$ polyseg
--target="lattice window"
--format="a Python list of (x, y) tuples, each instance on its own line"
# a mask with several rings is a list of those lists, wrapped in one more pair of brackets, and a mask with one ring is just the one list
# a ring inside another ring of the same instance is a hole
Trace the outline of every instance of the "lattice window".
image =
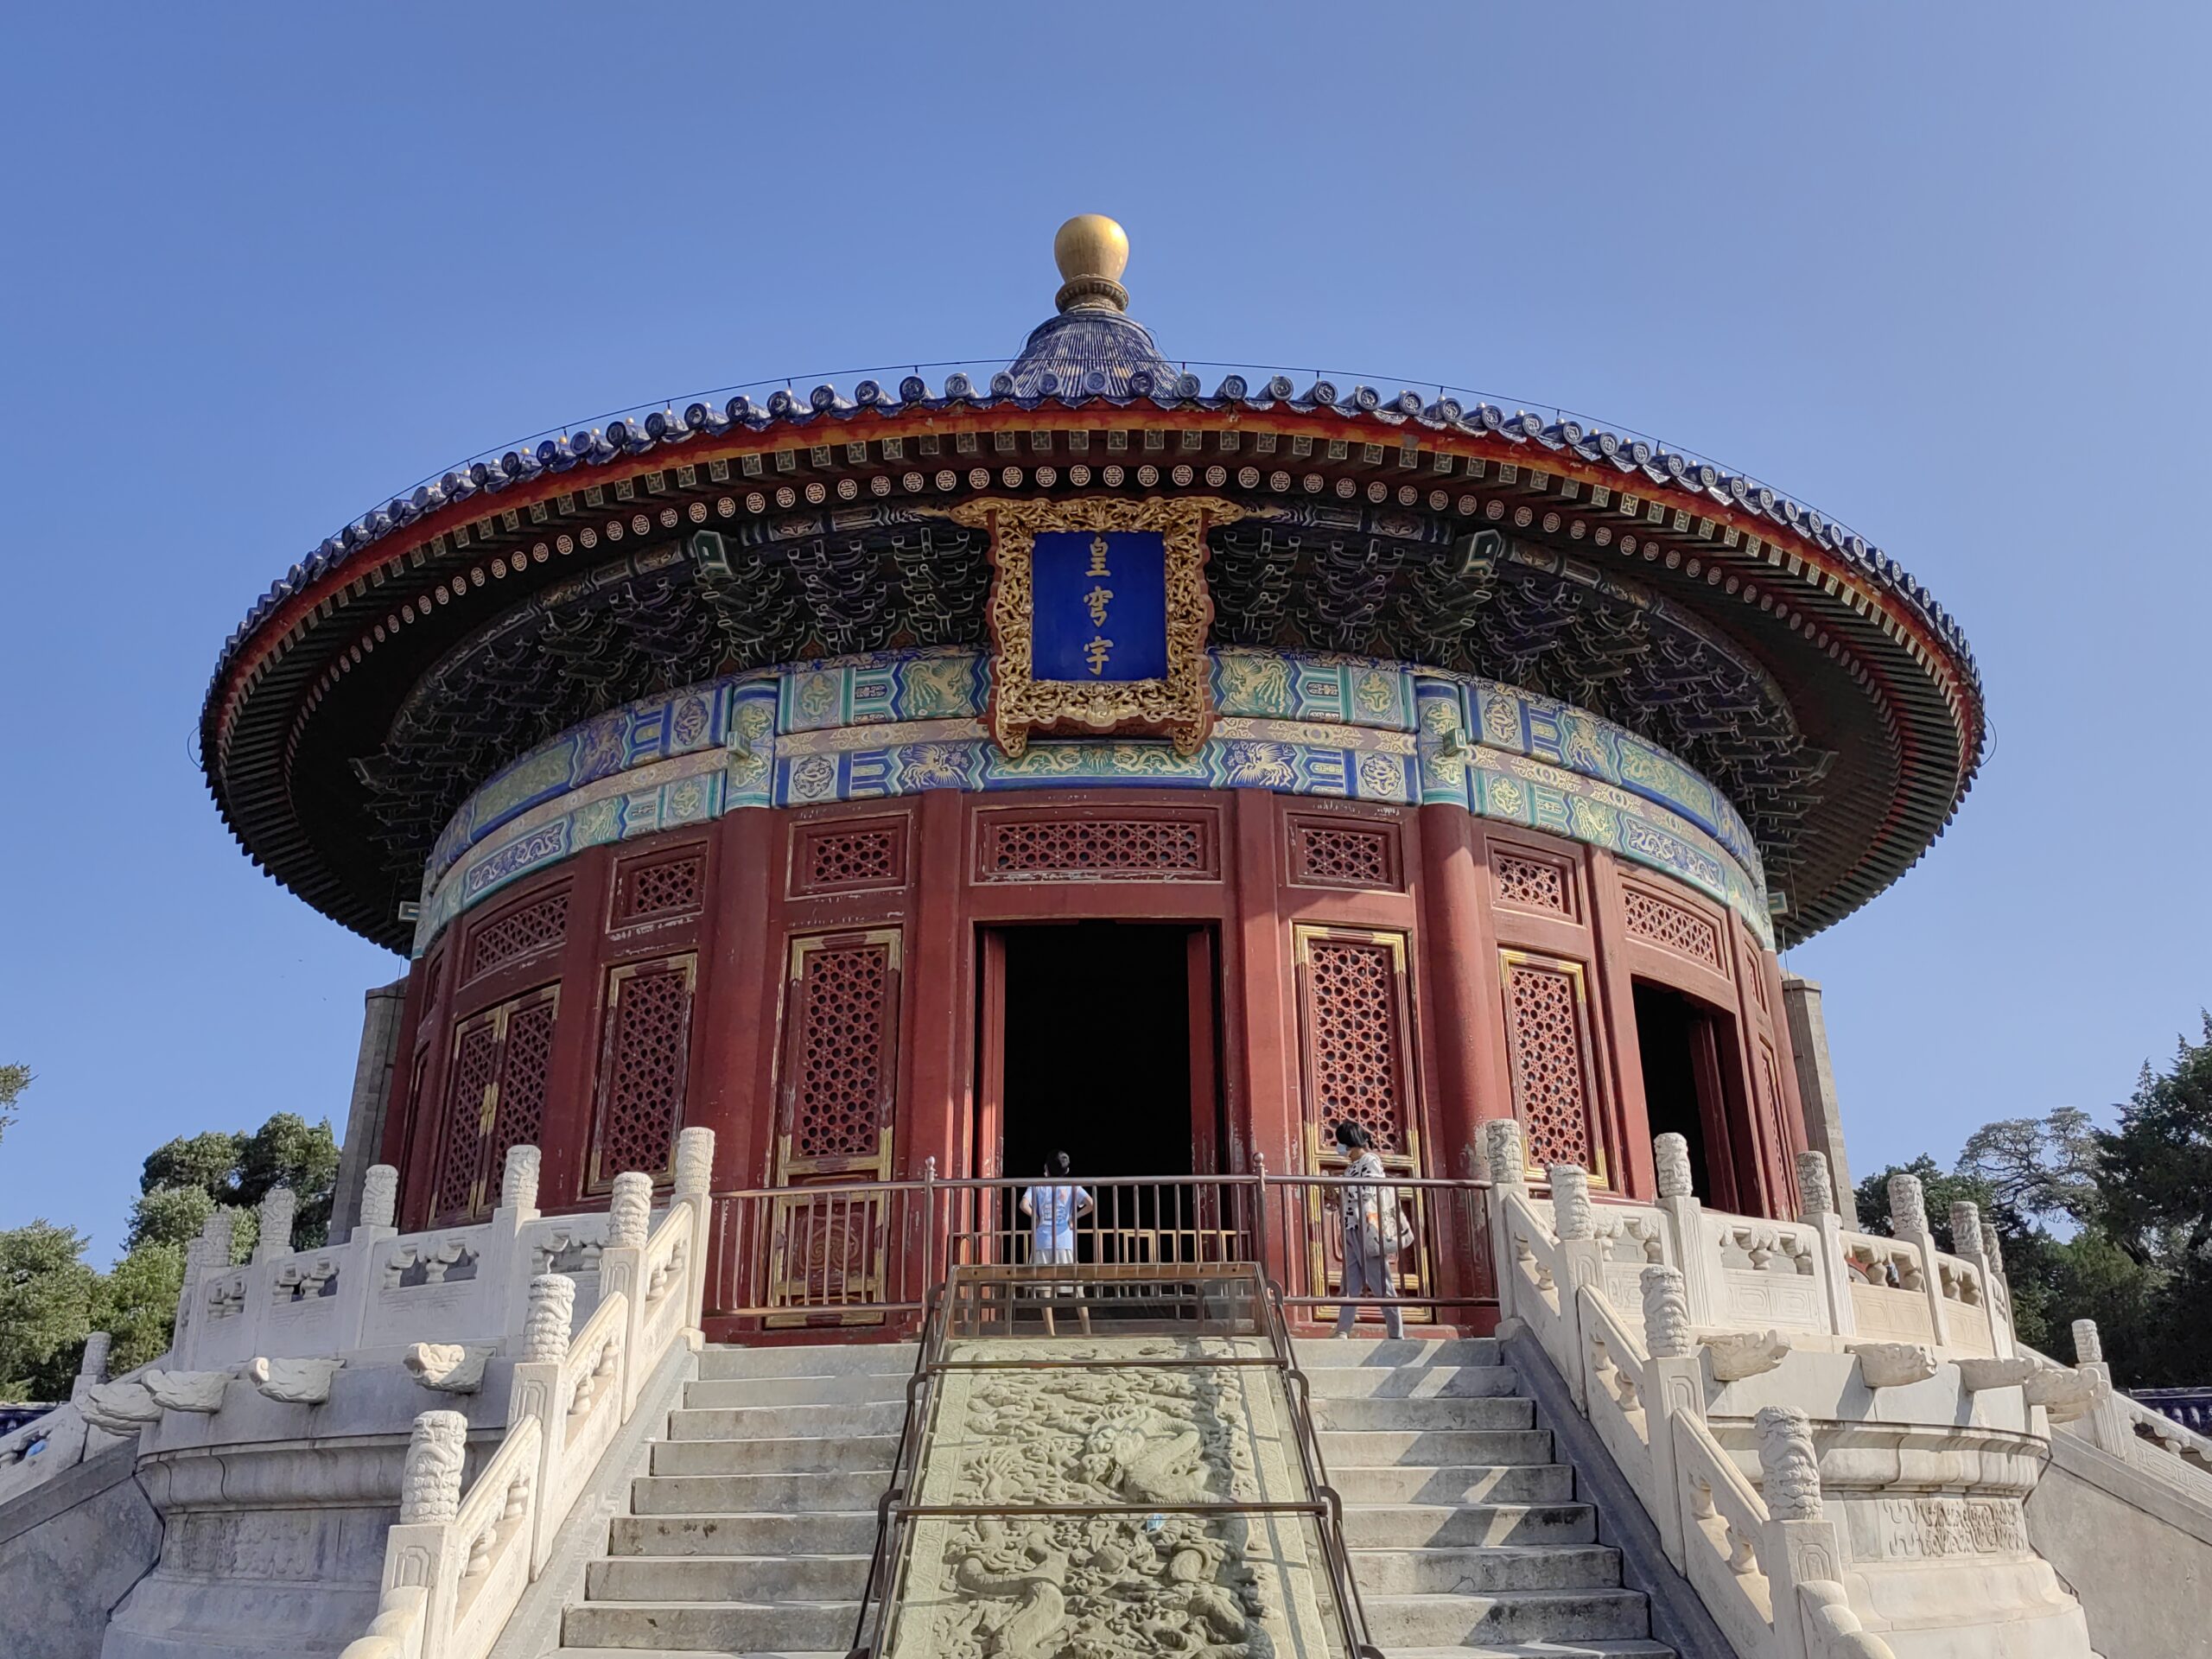
[(457, 1034), (439, 1152), (433, 1211), (438, 1219), (467, 1216), (475, 1209), (486, 1108), (494, 1103), (492, 1089), (497, 1075), (499, 1055), (496, 1010), (470, 1020)]
[(1137, 818), (1120, 820), (1047, 819), (998, 820), (988, 823), (979, 874), (983, 880), (1012, 880), (1057, 875), (1211, 875), (1214, 867), (1207, 824), (1193, 820)]
[(1509, 1058), (1516, 1106), (1525, 1128), (1529, 1160), (1538, 1167), (1564, 1162), (1592, 1167), (1591, 1103), (1580, 974), (1568, 965), (1532, 960), (1507, 952), (1503, 967)]
[(633, 862), (624, 865), (618, 881), (614, 920), (617, 925), (652, 918), (696, 912), (702, 903), (704, 854), (696, 852), (687, 856), (652, 862)]
[(1746, 965), (1746, 973), (1751, 981), (1758, 1005), (1762, 1014), (1770, 1014), (1764, 962), (1758, 950), (1748, 935), (1739, 928), (1737, 931), (1740, 958)]
[(564, 889), (509, 910), (477, 925), (471, 932), (464, 980), (472, 981), (494, 969), (557, 946), (564, 935), (569, 901), (569, 893)]
[(803, 831), (797, 862), (798, 887), (805, 891), (904, 885), (906, 825), (901, 822)]
[(1399, 888), (1395, 833), (1389, 827), (1306, 823), (1294, 824), (1294, 880), (1299, 882), (1363, 888)]
[(660, 1175), (671, 1166), (674, 1134), (681, 1120), (685, 1095), (696, 957), (688, 954), (615, 969), (610, 976), (608, 1007), (600, 1070), (597, 1125), (592, 1158), (593, 1185), (609, 1185), (617, 1173), (635, 1171)]
[(794, 995), (791, 1075), (786, 1127), (788, 1158), (794, 1162), (862, 1159), (877, 1154), (892, 1094), (893, 1058), (890, 1033), (896, 965), (896, 940), (880, 936), (804, 946), (803, 968)]
[(1629, 935), (1706, 963), (1716, 971), (1723, 971), (1719, 932), (1711, 922), (1681, 906), (1634, 887), (1626, 887), (1622, 890)]
[(1567, 872), (1560, 863), (1548, 860), (1524, 856), (1500, 850), (1493, 854), (1493, 865), (1499, 903), (1520, 908), (1564, 915), (1570, 914)]
[(1397, 954), (1386, 940), (1318, 936), (1306, 939), (1308, 1024), (1313, 1111), (1323, 1145), (1329, 1145), (1337, 1122), (1350, 1120), (1368, 1132), (1379, 1153), (1395, 1154), (1404, 1146), (1403, 1058)]
[(503, 1171), (508, 1149), (518, 1145), (541, 1145), (556, 1005), (551, 998), (543, 998), (513, 1009), (506, 1019), (496, 1108), (486, 1151), (486, 1178), (495, 1180)]
[(444, 967), (444, 953), (441, 952), (429, 958), (423, 969), (422, 1001), (417, 1024), (429, 1020), (435, 1013)]

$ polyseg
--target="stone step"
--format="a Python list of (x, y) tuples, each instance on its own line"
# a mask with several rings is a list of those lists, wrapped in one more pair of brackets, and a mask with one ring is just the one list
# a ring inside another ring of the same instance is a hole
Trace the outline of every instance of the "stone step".
[(831, 1555), (872, 1552), (878, 1530), (878, 1516), (872, 1510), (828, 1512), (813, 1510), (799, 1513), (747, 1514), (743, 1513), (632, 1514), (613, 1519), (607, 1551), (610, 1556), (664, 1557), (784, 1554)]
[(702, 1350), (697, 1376), (704, 1381), (745, 1377), (912, 1374), (917, 1352), (912, 1344), (811, 1344), (801, 1345), (754, 1348), (715, 1344)]
[(563, 1622), (563, 1646), (749, 1656), (781, 1652), (846, 1653), (849, 1649), (859, 1610), (857, 1602), (701, 1603), (583, 1601), (567, 1607)]
[(868, 1471), (876, 1474), (880, 1483), (888, 1478), (896, 1452), (896, 1436), (855, 1436), (846, 1438), (807, 1437), (749, 1440), (671, 1440), (652, 1442), (649, 1471), (654, 1475), (677, 1475)]
[(1425, 1368), (1442, 1366), (1491, 1366), (1502, 1363), (1502, 1350), (1496, 1338), (1360, 1338), (1342, 1339), (1325, 1338), (1300, 1340), (1294, 1345), (1300, 1367), (1308, 1371), (1351, 1367)]
[(1340, 1431), (1322, 1430), (1318, 1436), (1325, 1464), (1332, 1471), (1341, 1466), (1528, 1464), (1553, 1462), (1552, 1438), (1548, 1431), (1530, 1428), (1506, 1430), (1399, 1430)]
[(1350, 1552), (1354, 1578), (1363, 1596), (1402, 1594), (1486, 1595), (1510, 1592), (1578, 1589), (1618, 1589), (1621, 1586), (1619, 1554), (1611, 1548), (1592, 1544), (1575, 1546), (1548, 1544), (1530, 1546), (1355, 1548)]
[(871, 1557), (862, 1554), (784, 1554), (671, 1557), (612, 1557), (592, 1561), (587, 1566), (586, 1596), (591, 1601), (632, 1603), (805, 1603), (857, 1599), (865, 1586)]
[(1528, 1429), (1535, 1426), (1533, 1401), (1508, 1395), (1439, 1398), (1317, 1397), (1312, 1403), (1312, 1419), (1320, 1431)]
[(897, 1436), (904, 1416), (904, 1403), (841, 1403), (677, 1408), (671, 1412), (665, 1438), (676, 1440), (770, 1440), (791, 1439)]
[[(800, 1514), (873, 1510), (888, 1481), (888, 1466), (880, 1471), (778, 1473), (721, 1473), (640, 1476), (632, 1482), (631, 1505), (632, 1515)], [(697, 1446), (687, 1446), (683, 1455), (697, 1455)]]
[(1355, 1366), (1304, 1368), (1314, 1400), (1333, 1398), (1448, 1398), (1510, 1395), (1522, 1392), (1519, 1376), (1510, 1365), (1442, 1365), (1403, 1367)]
[(903, 1404), (909, 1373), (862, 1373), (838, 1376), (742, 1376), (689, 1382), (682, 1403), (687, 1408), (893, 1403)]
[(1363, 1467), (1326, 1459), (1329, 1478), (1347, 1504), (1456, 1505), (1482, 1503), (1565, 1503), (1575, 1497), (1574, 1471), (1569, 1465), (1550, 1463), (1506, 1465)]
[(1462, 1647), (1498, 1643), (1570, 1643), (1588, 1638), (1649, 1637), (1649, 1609), (1642, 1593), (1624, 1588), (1510, 1592), (1496, 1594), (1362, 1594), (1370, 1637), (1387, 1651), (1395, 1655), (1410, 1647)]
[[(1394, 1649), (1389, 1659), (1677, 1659), (1675, 1649), (1647, 1637), (1587, 1638), (1567, 1642), (1493, 1643), (1443, 1647), (1401, 1647)], [(756, 1656), (753, 1659), (781, 1659), (780, 1656)]]
[(1354, 1550), (1414, 1549), (1428, 1548), (1571, 1547), (1592, 1544), (1597, 1537), (1596, 1513), (1590, 1504), (1578, 1503), (1484, 1503), (1347, 1506), (1343, 1524), (1348, 1547)]

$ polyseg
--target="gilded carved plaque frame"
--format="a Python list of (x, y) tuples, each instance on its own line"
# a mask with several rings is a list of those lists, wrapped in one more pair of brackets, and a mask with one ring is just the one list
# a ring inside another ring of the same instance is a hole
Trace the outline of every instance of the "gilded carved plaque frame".
[[(1205, 576), (1207, 528), (1245, 517), (1246, 508), (1221, 498), (1197, 496), (1143, 500), (1101, 496), (1055, 500), (978, 498), (950, 509), (953, 522), (987, 530), (994, 574), (988, 613), (995, 661), (987, 718), (995, 741), (1010, 758), (1023, 754), (1032, 732), (1070, 732), (1095, 736), (1129, 731), (1166, 735), (1179, 755), (1195, 753), (1212, 728), (1214, 712), (1205, 649), (1214, 611)], [(1159, 532), (1163, 536), (1166, 559), (1166, 671), (1164, 678), (1095, 683), (1036, 679), (1033, 674), (1033, 599), (1031, 556), (1038, 533), (1054, 531)]]

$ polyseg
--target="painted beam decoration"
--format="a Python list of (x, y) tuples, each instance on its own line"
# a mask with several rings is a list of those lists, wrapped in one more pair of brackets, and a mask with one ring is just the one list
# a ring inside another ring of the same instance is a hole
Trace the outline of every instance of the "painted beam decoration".
[(950, 509), (953, 522), (988, 531), (994, 575), (988, 613), (994, 657), (988, 720), (994, 740), (1009, 760), (1024, 756), (1032, 733), (1135, 734), (1167, 737), (1179, 757), (1196, 755), (1211, 730), (1214, 709), (1205, 651), (1214, 610), (1205, 573), (1207, 526), (1243, 518), (1246, 510), (1225, 499), (1194, 496), (1178, 499), (1082, 499), (1063, 502), (982, 498)]

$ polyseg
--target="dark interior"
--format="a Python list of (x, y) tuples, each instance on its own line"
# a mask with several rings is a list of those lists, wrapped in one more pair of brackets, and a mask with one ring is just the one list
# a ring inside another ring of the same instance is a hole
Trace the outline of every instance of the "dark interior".
[[(1709, 1061), (1713, 1037), (1711, 1016), (1695, 1001), (1680, 993), (1640, 982), (1634, 983), (1634, 1005), (1643, 1081), (1650, 1134), (1678, 1133), (1688, 1141), (1694, 1193), (1704, 1202), (1715, 1202), (1707, 1133), (1708, 1112), (1719, 1105), (1704, 1098), (1704, 1091), (1716, 1083)], [(1707, 1062), (1700, 1065), (1701, 1050)]]
[(1077, 1179), (1192, 1173), (1191, 1076), (1185, 926), (1090, 921), (1011, 928), (1006, 931), (1003, 1174), (1015, 1179), (1037, 1174), (1050, 1151), (1068, 1152)]

